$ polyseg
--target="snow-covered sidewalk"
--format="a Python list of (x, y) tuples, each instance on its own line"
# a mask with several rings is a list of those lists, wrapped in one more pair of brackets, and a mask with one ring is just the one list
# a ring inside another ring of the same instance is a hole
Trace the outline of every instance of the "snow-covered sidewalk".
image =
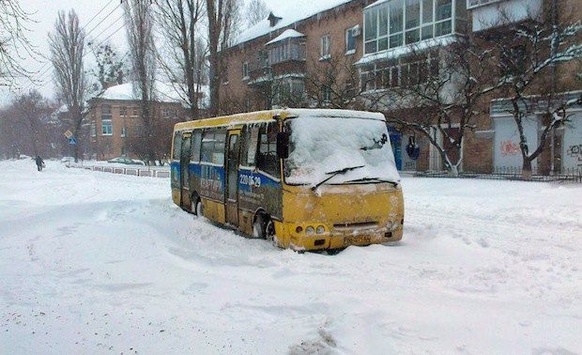
[(38, 173), (32, 161), (0, 161), (0, 354), (92, 354), (97, 353), (186, 354), (400, 354), (434, 353), (501, 354), (570, 354), (582, 351), (582, 185), (450, 179), (403, 178), (406, 209), (404, 240), (392, 246), (351, 247), (335, 256), (276, 249), (264, 241), (248, 239), (187, 214), (172, 204), (168, 179), (143, 178), (67, 168), (59, 162), (48, 161), (45, 171)]

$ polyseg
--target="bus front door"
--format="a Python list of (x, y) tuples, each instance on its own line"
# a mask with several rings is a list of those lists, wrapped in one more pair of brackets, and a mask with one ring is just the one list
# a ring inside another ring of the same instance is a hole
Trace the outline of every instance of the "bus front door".
[(227, 168), (226, 174), (227, 178), (226, 184), (227, 188), (226, 195), (226, 222), (231, 225), (236, 227), (239, 223), (238, 214), (238, 178), (239, 156), (239, 146), (240, 130), (235, 131), (230, 131), (228, 137)]
[(180, 181), (181, 201), (181, 205), (188, 208), (191, 206), (190, 187), (190, 176), (189, 167), (191, 151), (191, 133), (183, 133), (182, 140), (180, 158)]

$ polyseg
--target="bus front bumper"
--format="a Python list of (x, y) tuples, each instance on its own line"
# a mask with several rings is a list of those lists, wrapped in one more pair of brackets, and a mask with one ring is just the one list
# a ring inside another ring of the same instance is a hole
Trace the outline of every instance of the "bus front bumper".
[(402, 239), (403, 233), (402, 224), (397, 228), (389, 231), (387, 228), (364, 231), (357, 230), (328, 233), (317, 235), (295, 234), (291, 236), (289, 246), (291, 249), (299, 251), (310, 250), (342, 249), (351, 246), (364, 246), (374, 244), (379, 244), (398, 241)]

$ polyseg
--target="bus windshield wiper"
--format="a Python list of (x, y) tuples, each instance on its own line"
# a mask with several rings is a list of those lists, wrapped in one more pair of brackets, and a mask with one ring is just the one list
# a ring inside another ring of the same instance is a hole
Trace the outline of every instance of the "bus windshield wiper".
[(369, 177), (365, 178), (350, 180), (347, 182), (363, 182), (374, 181), (390, 183), (393, 187), (397, 187), (398, 186), (400, 182), (398, 181), (394, 181), (386, 179), (380, 178), (374, 178)]
[(326, 178), (311, 188), (313, 192), (314, 191), (320, 186), (329, 180), (336, 176), (340, 174), (344, 174), (349, 171), (364, 167), (366, 165), (360, 165), (358, 166), (348, 167), (341, 169), (329, 172), (326, 172), (326, 175), (330, 175), (330, 176)]

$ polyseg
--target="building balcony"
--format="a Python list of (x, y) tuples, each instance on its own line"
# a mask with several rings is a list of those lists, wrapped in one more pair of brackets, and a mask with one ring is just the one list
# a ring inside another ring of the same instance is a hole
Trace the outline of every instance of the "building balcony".
[(543, 8), (542, 0), (469, 0), (468, 7), (471, 13), (472, 21), (472, 30), (476, 32), (513, 23), (519, 22), (530, 19), (534, 19), (540, 15)]
[(247, 85), (261, 85), (266, 83), (270, 83), (274, 80), (285, 78), (304, 77), (306, 70), (306, 64), (305, 60), (297, 60), (289, 59), (267, 66), (263, 65), (251, 66), (249, 68), (249, 74), (246, 79)]

